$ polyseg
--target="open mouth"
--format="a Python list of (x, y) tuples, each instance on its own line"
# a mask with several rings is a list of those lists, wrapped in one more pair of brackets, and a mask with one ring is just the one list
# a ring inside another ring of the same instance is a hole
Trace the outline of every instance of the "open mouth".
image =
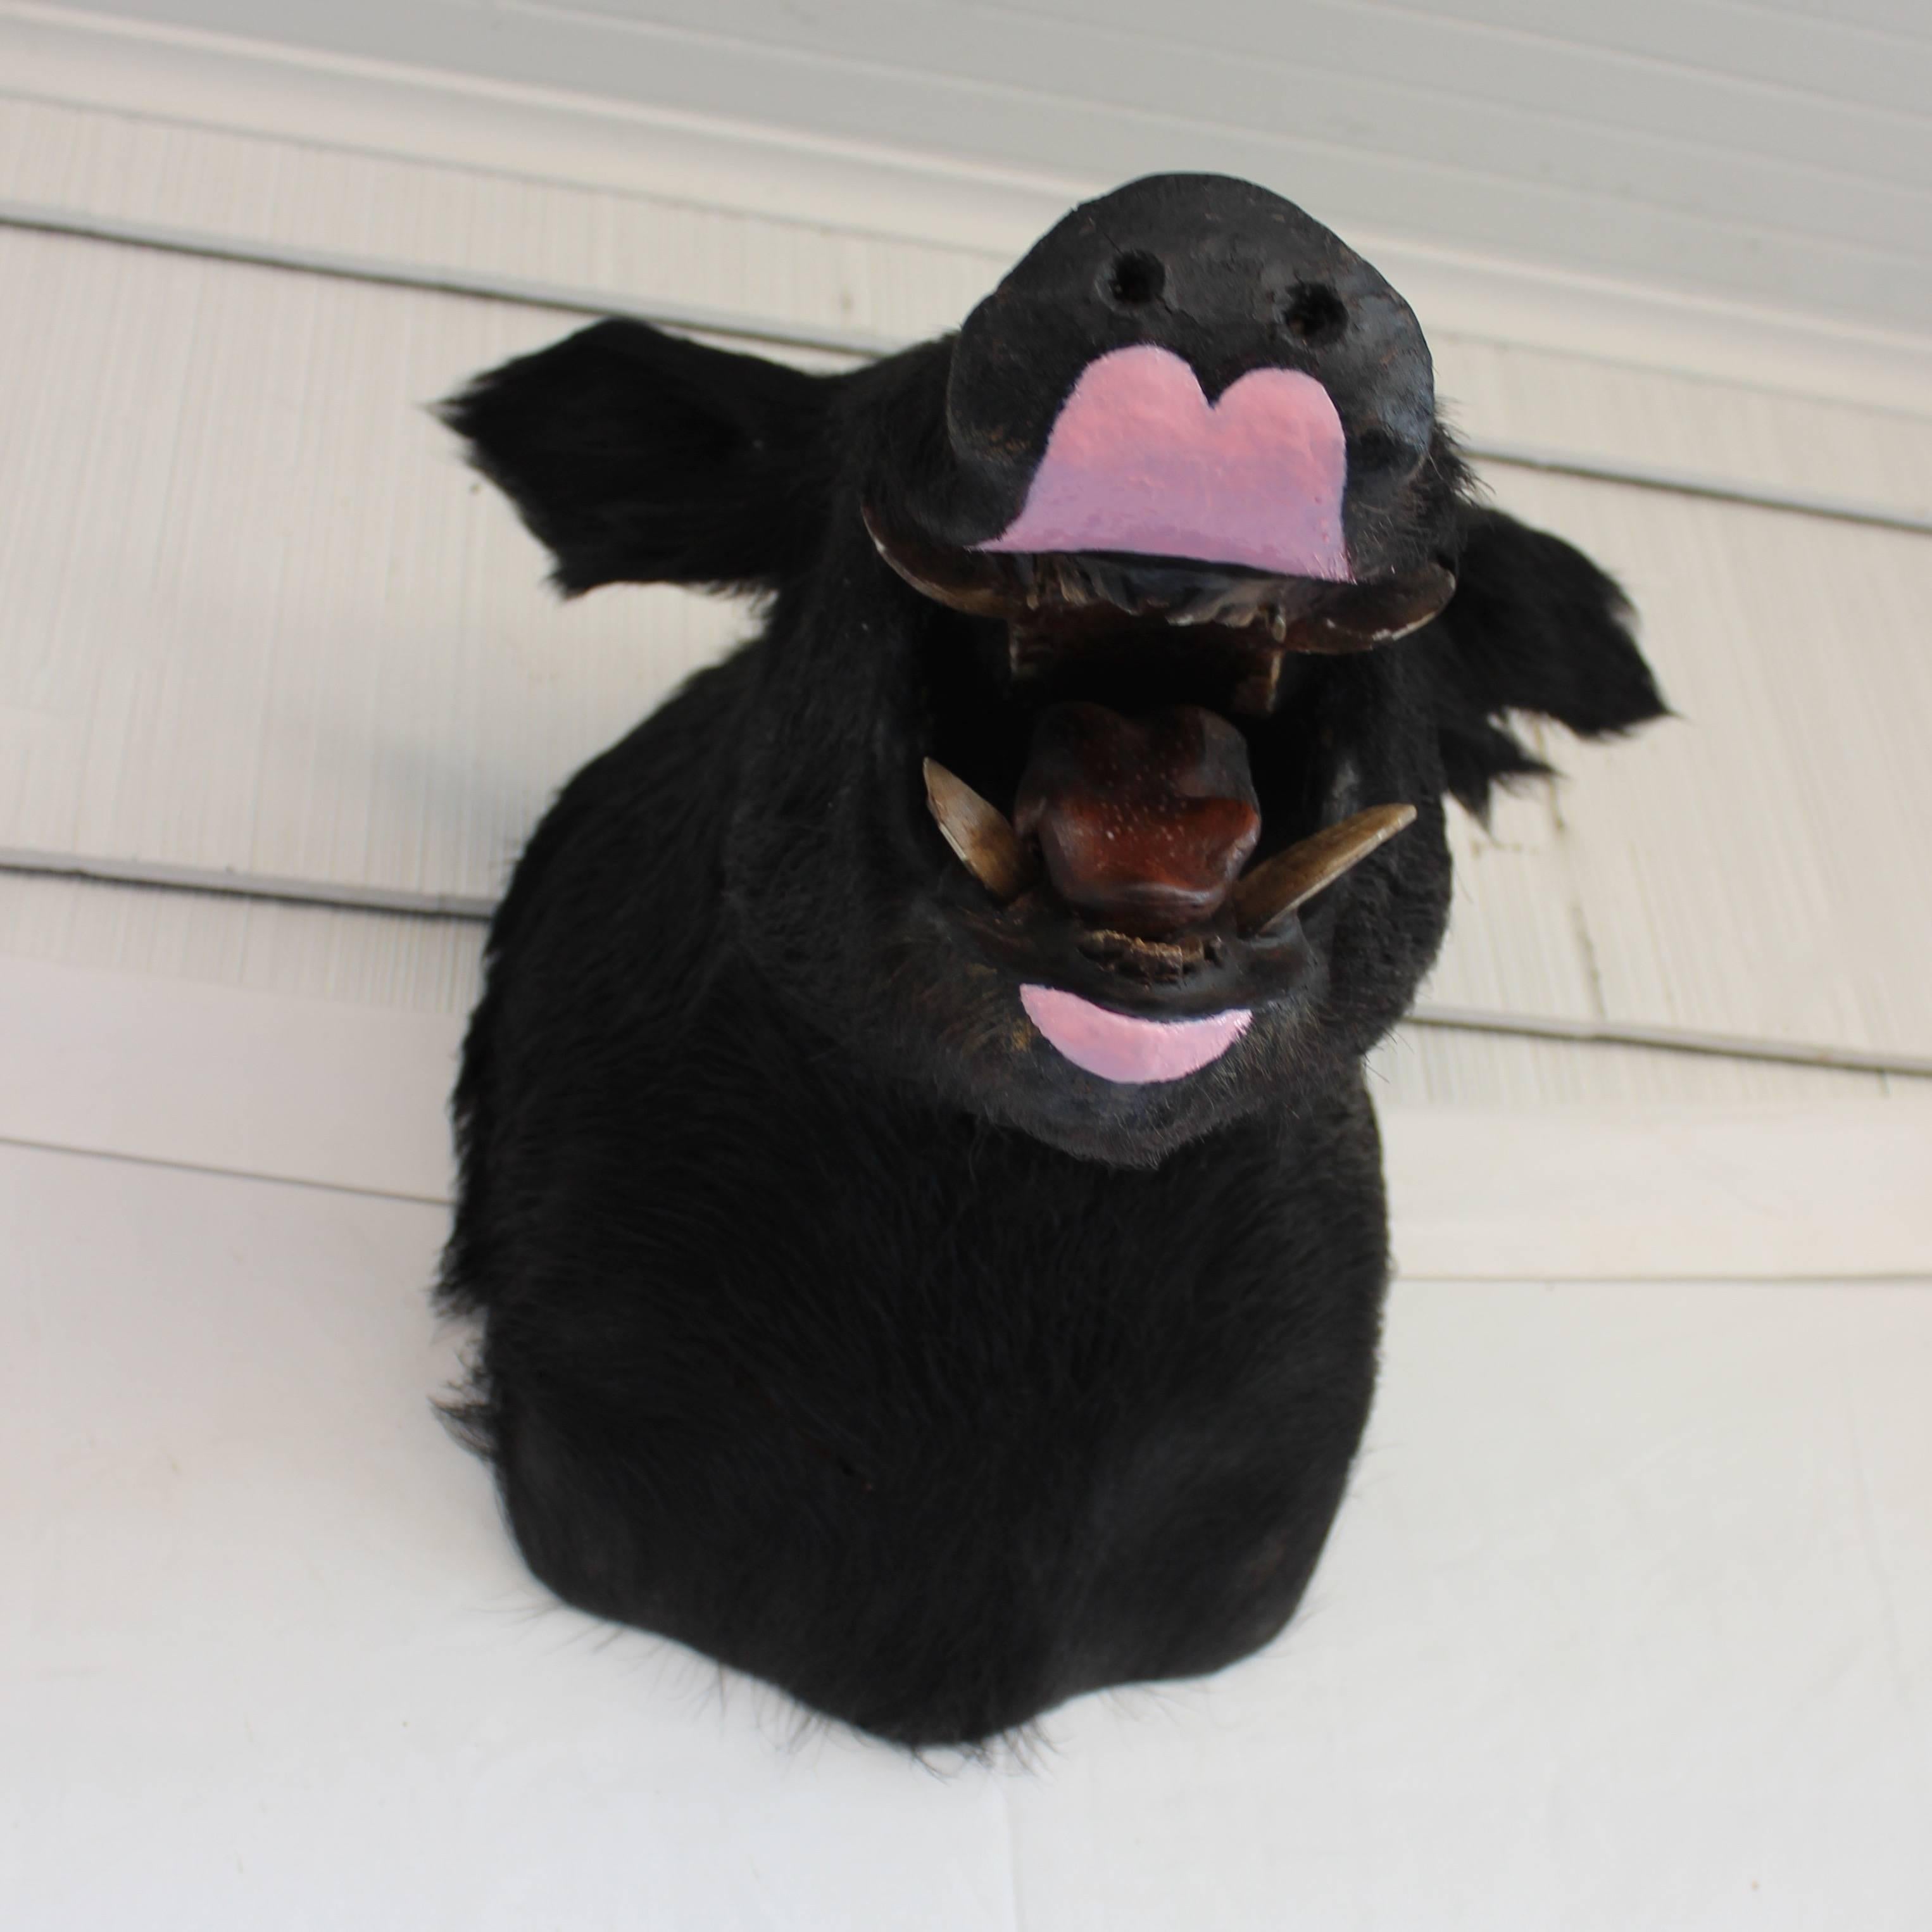
[(991, 960), (1018, 975), (1026, 1014), (1064, 1058), (1110, 1082), (1144, 1084), (1181, 1078), (1219, 1059), (1246, 1030), (1256, 1007), (1290, 997), (1306, 979), (1312, 950), (1303, 909), (1415, 818), (1412, 806), (1364, 800), (1358, 767), (1324, 717), (1311, 669), (1321, 657), (1366, 650), (1419, 628), (1448, 603), (1455, 579), (1439, 562), (1366, 583), (1281, 574), (1246, 566), (1127, 553), (954, 550), (868, 512), (866, 524), (882, 557), (946, 615), (928, 628), (923, 670), (926, 802), (958, 866), (944, 898)]

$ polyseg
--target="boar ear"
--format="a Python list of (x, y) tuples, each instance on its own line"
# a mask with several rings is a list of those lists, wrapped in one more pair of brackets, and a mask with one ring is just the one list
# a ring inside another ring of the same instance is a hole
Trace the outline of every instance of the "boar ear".
[(1511, 735), (1505, 720), (1509, 712), (1539, 712), (1588, 737), (1619, 733), (1665, 714), (1666, 708), (1633, 635), (1633, 613), (1618, 584), (1580, 551), (1561, 539), (1494, 511), (1470, 512), (1454, 594), (1433, 629), (1438, 673), (1438, 729), (1448, 789), (1473, 811), (1482, 812), (1496, 781), (1549, 770)]
[(555, 581), (569, 594), (614, 580), (758, 586), (775, 584), (809, 558), (818, 535), (824, 493), (809, 488), (820, 425), (832, 382), (759, 358), (712, 349), (632, 320), (608, 320), (483, 375), (440, 408), (441, 418), (469, 443), (475, 465), (504, 492), (556, 560)]

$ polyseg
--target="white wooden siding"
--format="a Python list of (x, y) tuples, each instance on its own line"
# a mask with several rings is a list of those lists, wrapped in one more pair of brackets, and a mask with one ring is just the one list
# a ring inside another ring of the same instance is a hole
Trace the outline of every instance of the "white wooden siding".
[(1922, 1826), (1932, 1796), (1923, 1719), (1932, 1686), (1932, 1564), (1922, 1531), (1932, 1460), (1932, 1298), (1924, 1286), (1405, 1282), (1393, 1294), (1384, 1382), (1366, 1451), (1308, 1602), (1284, 1640), (1220, 1678), (1086, 1699), (1053, 1716), (1022, 1767), (927, 1762), (800, 1721), (774, 1694), (659, 1640), (608, 1628), (548, 1600), (518, 1564), (479, 1466), (447, 1439), (426, 1398), (459, 1372), (454, 1338), (435, 1336), (421, 1296), (446, 1225), (436, 1206), (0, 1146), (0, 1232), (9, 1261), (0, 1426), (0, 1536), (9, 1551), (6, 1751), (0, 1756), (10, 1922), (38, 1932), (368, 1926), (610, 1932), (916, 1926), (924, 1932), (1270, 1932), (1286, 1923), (1378, 1932), (1922, 1932), (1932, 1883)]
[[(163, 26), (0, 0), (0, 1883), (13, 1922), (523, 1927), (561, 1913), (574, 1926), (897, 1923), (962, 1932), (1291, 1920), (1369, 1929), (1924, 1924), (1932, 1079), (1784, 1064), (1761, 1056), (1803, 1039), (1852, 1052), (1932, 1048), (1920, 848), (1932, 782), (1920, 746), (1932, 535), (1492, 464), (1509, 506), (1574, 537), (1629, 578), (1680, 721), (1601, 753), (1551, 739), (1568, 777), (1456, 822), (1456, 937), (1428, 998), (1495, 1024), (1564, 1021), (1756, 1034), (1741, 1052), (1513, 1036), (1455, 1024), (1400, 1028), (1374, 1056), (1400, 1278), (1390, 1304), (1384, 1389), (1348, 1507), (1306, 1607), (1268, 1653), (1225, 1679), (1082, 1701), (1023, 1774), (918, 1766), (836, 1734), (674, 1647), (556, 1606), (530, 1582), (503, 1534), (482, 1471), (437, 1429), (430, 1400), (459, 1370), (423, 1295), (448, 1223), (445, 1110), (481, 929), (475, 920), (286, 902), (232, 889), (249, 880), (324, 898), (488, 899), (548, 793), (740, 630), (743, 614), (668, 591), (614, 590), (561, 607), (542, 589), (542, 556), (422, 409), (478, 367), (553, 338), (599, 304), (694, 312), (793, 341), (906, 338), (953, 322), (1078, 187), (1018, 164), (1090, 129), (1096, 174), (1154, 124), (1132, 104), (1135, 48), (1212, 94), (1214, 53), (1163, 44), (1142, 0), (1038, 0), (946, 16), (973, 57), (1032, 32), (1042, 49), (1104, 48), (1125, 105), (1076, 98), (1098, 70), (1045, 74), (1070, 108), (908, 70), (936, 10), (773, 4), (637, 22), (428, 0), (320, 8), (164, 0)], [(1902, 0), (1584, 10), (1211, 6), (1186, 17), (1277, 55), (1290, 35), (1385, 41), (1400, 61), (1336, 86), (1288, 191), (1381, 182), (1371, 229), (1348, 221), (1422, 308), (1444, 390), (1472, 440), (1589, 470), (1692, 471), (1746, 499), (1798, 491), (1924, 523), (1932, 510), (1932, 339), (1710, 302), (1693, 286), (1805, 294), (1778, 278), (1807, 241), (1760, 250), (1744, 202), (1837, 166), (1844, 224), (1871, 242), (1924, 184), (1918, 61), (1928, 33)], [(1492, 116), (1544, 183), (1448, 175), (1456, 208), (1420, 241), (1396, 231), (1420, 130)], [(458, 59), (514, 76), (433, 86), (422, 73), (238, 46), (164, 25), (304, 22), (344, 48)], [(1684, 238), (1708, 216), (1708, 264), (1673, 292), (1557, 269), (1601, 268), (1667, 190), (1642, 266), (1682, 269)], [(1622, 199), (1605, 159), (1660, 154), (1696, 119), (1704, 153), (1729, 158)], [(952, 158), (890, 152), (867, 102), (924, 101), (916, 133)], [(1468, 252), (1467, 235), (1526, 208), (1510, 241), (1544, 262)], [(538, 71), (634, 94), (620, 102), (532, 90)], [(702, 118), (761, 99), (812, 129)], [(46, 869), (148, 867), (165, 888)]]
[[(1064, 203), (1042, 193), (1011, 208), (970, 183), (998, 218), (982, 221), (942, 204), (916, 238), (783, 213), (777, 164), (764, 212), (678, 198), (678, 169), (643, 162), (627, 185), (524, 178), (462, 164), (414, 159), (43, 99), (0, 98), (0, 210), (30, 211), (46, 223), (100, 224), (268, 256), (290, 249), (380, 273), (548, 284), (586, 304), (674, 314), (706, 310), (747, 328), (904, 342), (955, 326)], [(1428, 328), (1444, 402), (1463, 431), (1493, 444), (1540, 448), (1591, 464), (1694, 472), (1745, 490), (1797, 488), (1932, 520), (1932, 352), (1866, 367), (1852, 339), (1832, 342), (1834, 356), (1752, 361), (1751, 337), (1741, 318), (1723, 317), (1716, 344), (1619, 312), (1607, 338), (1570, 314), (1555, 319), (1570, 346), (1553, 350), (1525, 339), (1507, 278), (1484, 274), (1480, 299), (1440, 281), (1420, 260), (1420, 289), (1389, 262)], [(1866, 396), (1863, 406), (1828, 400), (1836, 385)], [(707, 174), (705, 193), (725, 195), (728, 184)]]
[[(478, 992), (482, 930), (475, 921), (338, 910), (220, 892), (145, 889), (0, 871), (0, 961), (206, 989), (412, 1015), (453, 1024), (466, 1014)], [(1402, 1027), (1372, 1057), (1371, 1088), (1384, 1106), (1540, 1112), (1550, 1109), (1824, 1106), (1894, 1096), (1932, 1102), (1932, 1081), (1645, 1046), (1510, 1036), (1454, 1028)], [(411, 1102), (423, 1133), (440, 1143), (446, 1070)], [(19, 1107), (0, 1130), (28, 1136), (34, 1108), (16, 1088)]]
[(1861, 17), (1714, 0), (1652, 0), (1610, 8), (1574, 0), (1474, 0), (1397, 6), (1315, 0), (1207, 0), (1181, 11), (1153, 0), (120, 0), (97, 11), (703, 113), (1043, 174), (1088, 187), (1168, 166), (1214, 167), (1276, 186), (1334, 225), (1918, 330), (1932, 304), (1932, 34), (1904, 9), (1878, 27)]
[[(267, 880), (320, 896), (487, 903), (555, 784), (745, 627), (738, 608), (667, 590), (614, 590), (561, 607), (542, 588), (542, 558), (498, 500), (466, 474), (422, 406), (499, 358), (554, 338), (602, 301), (736, 319), (732, 327), (806, 339), (900, 340), (958, 320), (1046, 213), (1047, 190), (960, 173), (920, 238), (856, 191), (851, 226), (806, 218), (772, 171), (765, 199), (708, 164), (682, 183), (662, 127), (633, 177), (553, 178), (238, 127), (173, 73), (160, 92), (188, 117), (87, 104), (92, 84), (35, 56), (25, 95), (0, 100), (0, 208), (179, 239), (163, 249), (0, 225), (0, 279), (32, 296), (0, 310), (0, 490), (14, 509), (0, 530), (0, 848), (27, 864), (144, 868), (190, 883)], [(1606, 753), (1547, 737), (1565, 784), (1503, 801), (1486, 832), (1459, 819), (1457, 923), (1427, 998), (1449, 1010), (1714, 1033), (1900, 1056), (1932, 1053), (1932, 1000), (1916, 967), (1932, 935), (1932, 896), (1915, 848), (1932, 796), (1913, 734), (1928, 696), (1922, 635), (1932, 537), (1490, 463), (1498, 499), (1586, 544), (1629, 581), (1678, 720)], [(1907, 520), (1932, 515), (1932, 417), (1844, 399), (1872, 391), (1875, 364), (1843, 386), (1786, 358), (1772, 387), (1660, 366), (1660, 338), (1629, 362), (1433, 324), (1446, 405), (1478, 448), (1536, 451), (1587, 469), (1692, 472), (1747, 496), (1807, 492)], [(459, 926), (34, 880), (0, 885), (0, 940), (38, 957), (130, 962), (374, 1004), (460, 1010), (473, 986), (474, 932)], [(1884, 1077), (1431, 1029), (1406, 1032), (1377, 1063), (1390, 1099), (1467, 1104), (1818, 1097), (1886, 1090)], [(560, 309), (408, 286), (442, 274), (557, 290)], [(295, 250), (367, 273), (320, 274), (193, 253)], [(0, 29), (53, 14), (0, 6)]]
[[(612, 590), (561, 606), (542, 587), (542, 557), (422, 408), (476, 370), (559, 334), (573, 318), (518, 306), (26, 232), (0, 230), (0, 276), (37, 296), (0, 314), (0, 397), (18, 432), (0, 447), (0, 492), (16, 506), (0, 533), (7, 601), (0, 649), (0, 848), (488, 901), (544, 798), (564, 777), (746, 626), (737, 607), (668, 590)], [(1932, 662), (1918, 644), (1932, 598), (1932, 538), (1650, 490), (1497, 468), (1500, 500), (1584, 544), (1625, 578), (1646, 616), (1647, 646), (1681, 716), (1610, 751), (1552, 742), (1566, 784), (1503, 803), (1488, 834), (1462, 826), (1462, 888), (1454, 937), (1430, 995), (1448, 1004), (1932, 1054), (1932, 994), (1917, 966), (1932, 947), (1932, 887), (1916, 849), (1932, 798), (1914, 722), (1932, 712)], [(1592, 372), (1547, 358), (1504, 366), (1507, 403), (1527, 423), (1538, 388), (1564, 397)], [(1722, 392), (1701, 398), (1720, 439), (1731, 424)]]

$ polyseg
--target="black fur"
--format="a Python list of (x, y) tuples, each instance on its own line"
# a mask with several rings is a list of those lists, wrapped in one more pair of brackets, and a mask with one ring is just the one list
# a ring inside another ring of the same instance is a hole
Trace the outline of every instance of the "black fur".
[(814, 466), (824, 411), (824, 387), (800, 372), (760, 358), (713, 350), (632, 321), (607, 320), (481, 380), (443, 408), (444, 419), (470, 442), (484, 473), (508, 494), (556, 559), (555, 582), (570, 595), (617, 580), (759, 586), (775, 583), (807, 564), (822, 522), (823, 495)]
[(1440, 681), (1440, 735), (1448, 789), (1472, 812), (1482, 812), (1496, 780), (1546, 772), (1548, 768), (1522, 749), (1499, 721), (1510, 710), (1542, 713), (1586, 737), (1618, 734), (1660, 716), (1664, 710), (1653, 678), (1630, 633), (1631, 611), (1618, 586), (1586, 556), (1559, 538), (1492, 511), (1472, 510), (1466, 514), (1455, 598), (1437, 625), (1446, 662)]
[(1379, 1156), (1359, 1060), (1403, 1011), (1439, 944), (1450, 899), (1442, 795), (1480, 806), (1494, 781), (1540, 768), (1508, 733), (1508, 712), (1537, 710), (1588, 734), (1624, 729), (1661, 710), (1616, 586), (1574, 549), (1468, 502), (1466, 478), (1438, 426), (1414, 479), (1372, 505), (1396, 550), (1460, 560), (1462, 587), (1438, 622), (1361, 655), (1295, 659), (1282, 712), (1250, 730), (1266, 812), (1312, 823), (1317, 776), (1369, 802), (1413, 801), (1419, 821), (1309, 909), (1295, 982), (1220, 1062), (1180, 1082), (1112, 1088), (1061, 1061), (1020, 1016), (1010, 974), (970, 940), (980, 890), (947, 854), (922, 807), (919, 760), (948, 730), (974, 735), (965, 664), (980, 622), (927, 602), (880, 562), (860, 507), (946, 466), (947, 340), (841, 378), (814, 378), (610, 322), (484, 378), (450, 416), (553, 552), (567, 589), (622, 578), (764, 586), (776, 592), (762, 630), (572, 780), (534, 836), (496, 919), (456, 1099), (463, 1184), (444, 1276), (448, 1304), (484, 1318), (470, 1424), (497, 1466), (511, 1524), (534, 1571), (571, 1602), (672, 1636), (868, 1730), (912, 1744), (982, 1741), (1090, 1687), (1208, 1672), (1266, 1642), (1294, 1609), (1332, 1522), (1371, 1398), (1387, 1259)]

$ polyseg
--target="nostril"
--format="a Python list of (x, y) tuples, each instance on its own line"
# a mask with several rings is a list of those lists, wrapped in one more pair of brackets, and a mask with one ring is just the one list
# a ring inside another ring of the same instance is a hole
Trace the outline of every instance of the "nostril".
[(1166, 267), (1157, 256), (1144, 251), (1130, 251), (1116, 257), (1106, 283), (1108, 292), (1114, 302), (1127, 307), (1142, 307), (1158, 300), (1165, 291)]
[(1324, 346), (1339, 338), (1348, 326), (1348, 316), (1346, 306), (1334, 290), (1324, 284), (1300, 284), (1290, 291), (1281, 308), (1282, 320), (1292, 334), (1302, 342), (1314, 346)]

